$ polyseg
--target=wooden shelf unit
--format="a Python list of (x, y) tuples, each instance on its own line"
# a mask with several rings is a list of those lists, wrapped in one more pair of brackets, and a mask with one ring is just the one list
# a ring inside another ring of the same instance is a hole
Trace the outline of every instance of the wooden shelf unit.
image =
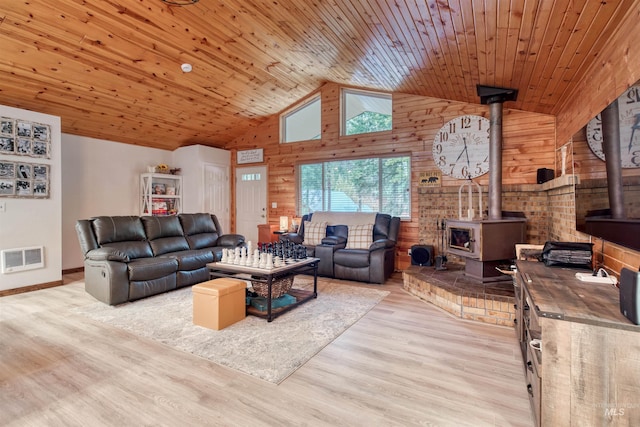
[[(547, 267), (540, 262), (518, 261), (515, 280), (516, 302), (516, 317), (515, 326), (523, 358), (525, 375), (536, 426), (580, 426), (593, 425), (626, 426), (640, 425), (640, 327), (630, 322), (619, 312), (619, 289), (609, 284), (586, 283), (575, 278), (575, 273), (586, 271), (565, 268)], [(531, 342), (536, 339), (540, 340), (540, 350), (535, 349)]]
[[(140, 215), (143, 216), (155, 215), (153, 216), (176, 215), (182, 212), (182, 177), (178, 175), (153, 173), (143, 173), (140, 177)], [(167, 194), (169, 189), (173, 189), (173, 194)]]

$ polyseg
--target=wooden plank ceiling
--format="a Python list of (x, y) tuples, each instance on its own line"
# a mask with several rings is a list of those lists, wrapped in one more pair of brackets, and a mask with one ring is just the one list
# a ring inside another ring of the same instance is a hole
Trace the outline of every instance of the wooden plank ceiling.
[[(618, 23), (640, 0), (332, 0), (326, 1), (224, 0), (201, 0), (192, 6), (170, 6), (159, 0), (0, 0), (0, 104), (62, 116), (62, 132), (167, 149), (196, 143), (220, 147), (329, 82), (479, 104), (475, 84), (517, 88), (521, 94), (509, 107), (554, 115), (589, 68), (596, 65), (599, 52), (616, 29)], [(193, 73), (181, 72), (181, 63), (192, 63)]]

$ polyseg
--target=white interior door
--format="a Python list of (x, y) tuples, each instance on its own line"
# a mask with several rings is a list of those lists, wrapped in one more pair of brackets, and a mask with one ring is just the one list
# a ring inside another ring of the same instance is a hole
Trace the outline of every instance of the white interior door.
[(230, 195), (229, 166), (210, 164), (205, 164), (204, 169), (204, 206), (205, 212), (215, 214), (219, 221), (222, 228), (223, 233), (227, 234), (231, 232), (230, 209)]
[(253, 167), (246, 167), (236, 168), (236, 232), (245, 236), (246, 241), (258, 242), (258, 225), (267, 223), (267, 171), (266, 166), (255, 166)]

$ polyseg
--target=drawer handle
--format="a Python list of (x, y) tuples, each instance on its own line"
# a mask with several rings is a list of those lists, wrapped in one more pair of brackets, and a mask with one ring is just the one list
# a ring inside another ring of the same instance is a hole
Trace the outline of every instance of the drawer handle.
[(527, 364), (527, 369), (531, 372), (533, 372), (532, 362), (530, 361), (528, 361)]
[(532, 385), (530, 384), (528, 384), (527, 387), (528, 394), (532, 397), (534, 396), (533, 391)]

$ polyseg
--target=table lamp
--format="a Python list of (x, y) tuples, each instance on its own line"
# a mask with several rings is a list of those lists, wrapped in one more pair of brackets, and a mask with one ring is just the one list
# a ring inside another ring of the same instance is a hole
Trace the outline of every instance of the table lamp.
[(280, 222), (279, 220), (280, 226), (280, 231), (288, 231), (288, 217), (286, 216), (280, 216)]

